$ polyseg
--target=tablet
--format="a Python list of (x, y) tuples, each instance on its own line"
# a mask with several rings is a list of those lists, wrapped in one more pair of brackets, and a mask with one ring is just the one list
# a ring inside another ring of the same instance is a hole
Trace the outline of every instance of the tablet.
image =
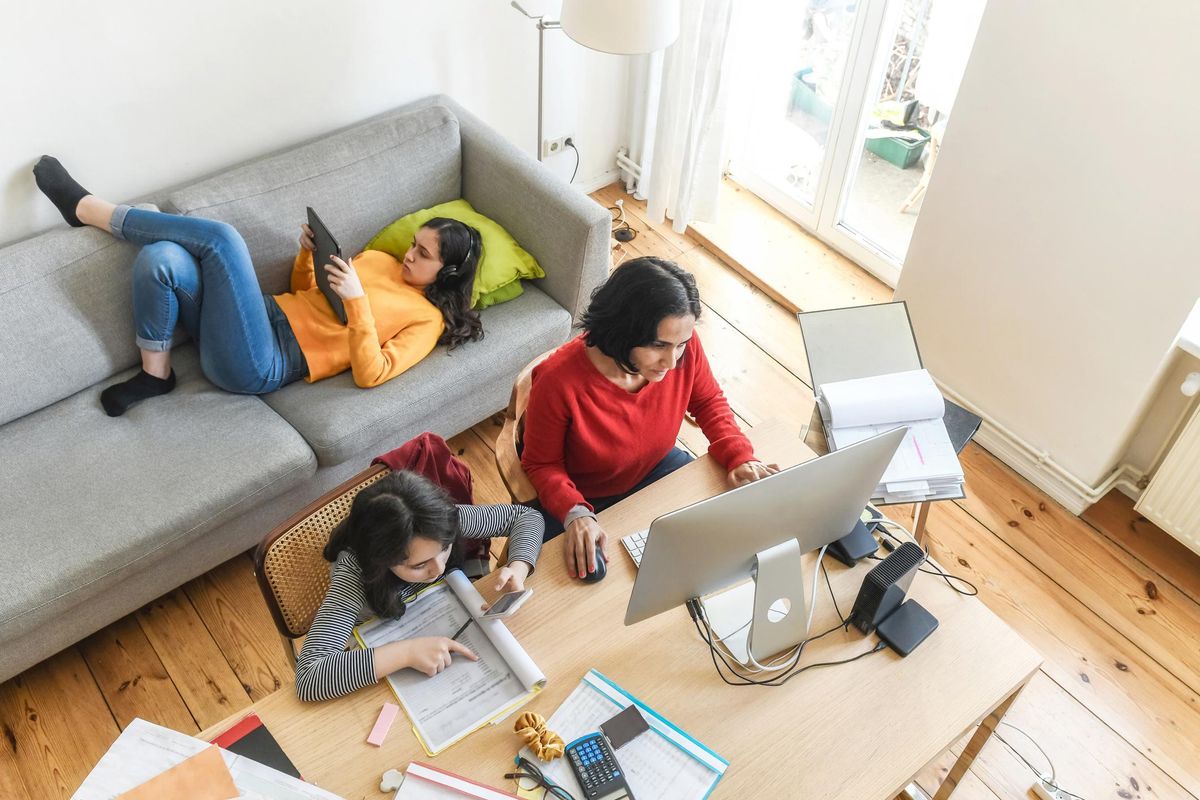
[(337, 242), (312, 207), (307, 207), (308, 224), (313, 233), (315, 248), (313, 255), (314, 272), (317, 285), (329, 303), (335, 315), (342, 323), (346, 325), (347, 319), (342, 299), (330, 286), (328, 273), (323, 266), (333, 263), (330, 256), (342, 256), (341, 250)]

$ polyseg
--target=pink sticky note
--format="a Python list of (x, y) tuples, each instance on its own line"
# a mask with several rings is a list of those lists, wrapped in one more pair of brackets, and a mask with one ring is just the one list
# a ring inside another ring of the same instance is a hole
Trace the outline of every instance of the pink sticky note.
[(385, 739), (391, 726), (399, 711), (399, 707), (391, 703), (385, 703), (382, 708), (376, 722), (367, 739), (367, 742), (376, 746), (381, 746)]

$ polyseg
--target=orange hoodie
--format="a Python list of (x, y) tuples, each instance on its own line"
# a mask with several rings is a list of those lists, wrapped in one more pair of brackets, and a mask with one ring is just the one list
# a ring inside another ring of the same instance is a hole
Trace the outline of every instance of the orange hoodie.
[(315, 282), (312, 252), (301, 249), (295, 260), (291, 277), (291, 293), (273, 296), (288, 320), (309, 368), (308, 382), (312, 382), (338, 374), (350, 367), (356, 385), (363, 388), (377, 386), (400, 374), (423, 359), (434, 348), (444, 329), (444, 320), (439, 309), (425, 298), (423, 290), (409, 286), (402, 280), (402, 262), (381, 251), (367, 250), (355, 257), (353, 264), (364, 288), (365, 296), (344, 301), (348, 324), (342, 325)]

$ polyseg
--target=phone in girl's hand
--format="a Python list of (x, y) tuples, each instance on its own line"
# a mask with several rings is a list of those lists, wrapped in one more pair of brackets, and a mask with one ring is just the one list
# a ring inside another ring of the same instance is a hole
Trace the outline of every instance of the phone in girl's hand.
[(496, 619), (512, 616), (533, 592), (532, 587), (527, 589), (507, 593), (498, 598), (480, 618), (484, 619)]

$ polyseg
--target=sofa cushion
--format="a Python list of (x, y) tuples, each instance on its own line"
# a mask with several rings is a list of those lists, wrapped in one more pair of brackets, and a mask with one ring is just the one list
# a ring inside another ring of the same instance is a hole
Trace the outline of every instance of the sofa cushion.
[(414, 111), (392, 112), (302, 146), (255, 160), (167, 195), (166, 208), (180, 213), (216, 219), (232, 224), (245, 238), (264, 292), (273, 293), (287, 292), (300, 224), (306, 220), (306, 206), (314, 207), (347, 254), (354, 254), (383, 226), (406, 213), (460, 197), (460, 140), (457, 120), (445, 106), (433, 106)]
[(545, 274), (532, 255), (523, 249), (502, 226), (478, 212), (463, 198), (409, 214), (390, 224), (374, 236), (366, 245), (366, 249), (380, 250), (402, 260), (411, 246), (420, 227), (435, 217), (444, 217), (461, 221), (480, 231), (482, 249), (472, 290), (471, 305), (480, 309), (513, 299), (522, 293), (521, 279), (544, 279)]
[(0, 424), (52, 404), (137, 363), (131, 308), (131, 265), (139, 249), (92, 228), (74, 229), (64, 227), (0, 248), (0, 382)]
[[(314, 454), (297, 433), (258, 398), (221, 392), (201, 377), (195, 347), (186, 345), (174, 351), (178, 385), (170, 395), (143, 402), (118, 419), (105, 416), (97, 398), (102, 385), (93, 387), (0, 428), (0, 485), (6, 487), (5, 512), (0, 522), (0, 553), (4, 553), (4, 580), (0, 580), (0, 642), (53, 621), (56, 614), (100, 595), (248, 510), (307, 481), (316, 472)], [(201, 574), (216, 563), (194, 563), (193, 574)]]
[(382, 385), (368, 389), (356, 387), (349, 372), (311, 384), (295, 383), (262, 398), (309, 442), (322, 466), (335, 466), (371, 447), (383, 453), (426, 429), (431, 418), (447, 419), (447, 409), (453, 407), (456, 429), (433, 431), (449, 436), (501, 409), (517, 371), (535, 356), (562, 343), (569, 335), (571, 320), (567, 311), (539, 290), (529, 285), (521, 298), (481, 311), (485, 336), (479, 342), (468, 342), (452, 352), (442, 345), (408, 371)]

